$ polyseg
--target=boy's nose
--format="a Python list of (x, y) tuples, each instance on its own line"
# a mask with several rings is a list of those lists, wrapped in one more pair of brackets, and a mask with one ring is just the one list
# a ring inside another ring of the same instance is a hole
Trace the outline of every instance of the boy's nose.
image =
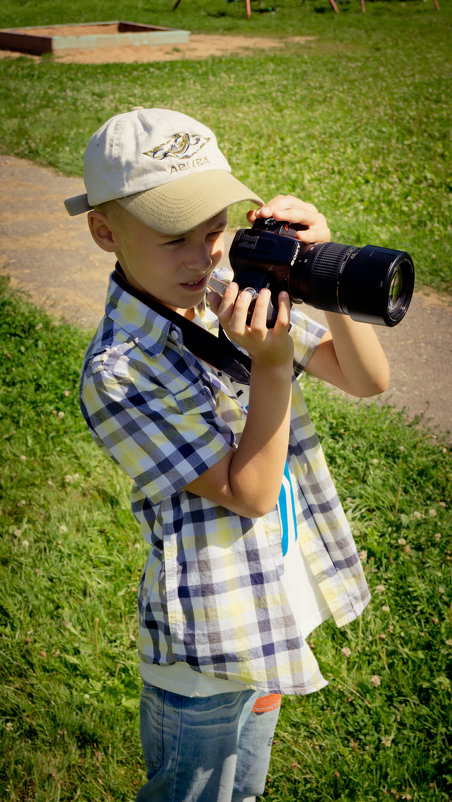
[(187, 267), (194, 270), (199, 270), (200, 268), (207, 269), (212, 264), (212, 243), (208, 242), (204, 242), (192, 247), (185, 261)]

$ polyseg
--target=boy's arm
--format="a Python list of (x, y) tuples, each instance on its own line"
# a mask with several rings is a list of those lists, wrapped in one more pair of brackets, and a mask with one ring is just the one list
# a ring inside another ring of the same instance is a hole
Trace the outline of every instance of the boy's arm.
[(268, 290), (262, 290), (256, 302), (250, 326), (246, 326), (246, 318), (251, 299), (251, 294), (245, 291), (239, 294), (237, 285), (233, 283), (227, 289), (224, 297), (216, 309), (221, 325), (236, 344), (246, 348), (252, 359), (249, 404), (246, 423), (237, 448), (230, 451), (226, 456), (184, 488), (197, 495), (204, 497), (242, 516), (252, 518), (264, 515), (274, 507), (279, 495), (288, 447), (293, 367), (293, 344), (289, 332), (290, 303), (286, 293), (281, 294), (277, 321), (274, 329), (267, 329), (266, 316), (270, 294)]
[(306, 372), (328, 382), (350, 394), (360, 397), (368, 397), (381, 393), (387, 388), (389, 381), (389, 365), (372, 325), (351, 320), (349, 317), (333, 313), (325, 313), (329, 328), (306, 365)]

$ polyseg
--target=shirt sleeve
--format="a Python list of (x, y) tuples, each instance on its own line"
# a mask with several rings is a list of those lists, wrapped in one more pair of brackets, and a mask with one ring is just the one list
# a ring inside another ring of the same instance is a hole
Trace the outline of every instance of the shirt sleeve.
[(85, 367), (81, 384), (81, 405), (83, 414), (95, 441), (138, 485), (154, 504), (179, 491), (226, 455), (234, 444), (234, 435), (217, 413), (215, 401), (209, 388), (200, 382), (194, 385), (184, 384), (183, 389), (173, 393), (155, 381), (134, 371), (130, 375), (118, 374), (97, 357)]
[(292, 308), (290, 317), (291, 323), (291, 328), (290, 333), (294, 342), (294, 368), (296, 375), (302, 373), (326, 331), (326, 327), (310, 318), (299, 309)]

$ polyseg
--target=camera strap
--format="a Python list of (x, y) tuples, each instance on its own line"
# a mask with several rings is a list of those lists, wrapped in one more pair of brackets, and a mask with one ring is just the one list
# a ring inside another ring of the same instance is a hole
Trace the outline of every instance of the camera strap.
[(194, 355), (225, 374), (235, 381), (246, 385), (250, 384), (251, 359), (241, 351), (228, 339), (220, 325), (218, 338), (200, 326), (130, 285), (126, 279), (120, 264), (116, 262), (115, 269), (115, 279), (121, 288), (161, 316), (177, 325), (183, 334), (184, 344)]

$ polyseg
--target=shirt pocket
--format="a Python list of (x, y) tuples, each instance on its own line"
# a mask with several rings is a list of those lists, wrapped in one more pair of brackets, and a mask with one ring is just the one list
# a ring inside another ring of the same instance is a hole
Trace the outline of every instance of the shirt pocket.
[(202, 414), (211, 414), (216, 412), (216, 401), (212, 390), (207, 386), (195, 387), (197, 386), (189, 386), (174, 394), (174, 400), (182, 414), (197, 413)]
[(164, 707), (164, 690), (144, 684), (141, 695), (140, 704), (140, 728), (143, 754), (145, 762), (148, 768), (148, 781), (152, 777), (154, 773), (162, 767), (163, 763), (163, 729)]

